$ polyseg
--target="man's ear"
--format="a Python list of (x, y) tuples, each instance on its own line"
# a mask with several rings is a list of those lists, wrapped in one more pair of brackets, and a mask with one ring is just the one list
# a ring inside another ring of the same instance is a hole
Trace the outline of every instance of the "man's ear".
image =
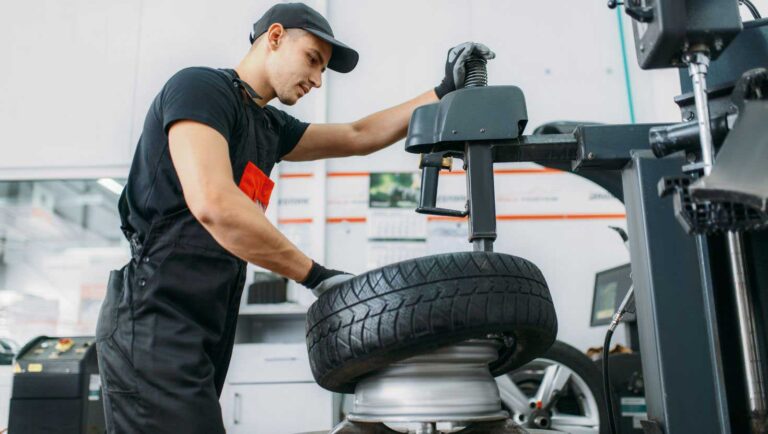
[(274, 23), (268, 28), (267, 35), (267, 42), (270, 49), (275, 49), (283, 42), (284, 38), (287, 33), (286, 29), (279, 23)]

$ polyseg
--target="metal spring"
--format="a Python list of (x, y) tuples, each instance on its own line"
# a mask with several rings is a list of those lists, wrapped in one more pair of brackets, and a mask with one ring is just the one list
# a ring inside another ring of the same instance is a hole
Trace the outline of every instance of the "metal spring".
[(472, 57), (466, 61), (466, 69), (465, 88), (478, 87), (483, 87), (487, 86), (487, 67), (486, 69), (487, 60), (479, 57)]

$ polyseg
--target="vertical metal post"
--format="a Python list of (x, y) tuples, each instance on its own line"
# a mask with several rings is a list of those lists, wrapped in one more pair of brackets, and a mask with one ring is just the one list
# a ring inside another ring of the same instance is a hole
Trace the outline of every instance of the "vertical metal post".
[(706, 78), (708, 72), (709, 62), (709, 57), (706, 52), (700, 51), (686, 54), (685, 60), (688, 64), (689, 74), (692, 79), (699, 131), (702, 154), (702, 160), (705, 176), (711, 172), (714, 159), (714, 150), (710, 124)]
[(722, 359), (716, 305), (709, 253), (708, 241), (706, 236), (701, 235), (695, 237), (697, 258), (700, 268), (699, 272), (701, 283), (702, 303), (705, 321), (705, 332), (709, 349), (708, 356), (708, 361), (711, 365), (711, 372), (714, 389), (713, 397), (718, 418), (718, 432), (724, 434), (730, 434), (732, 430), (729, 418), (728, 400)]
[(475, 251), (493, 251), (493, 242), (496, 238), (496, 221), (493, 164), (492, 148), (490, 144), (482, 142), (477, 143), (467, 142), (465, 147), (467, 192), (469, 208), (469, 240), (473, 245)]
[(738, 317), (739, 335), (747, 383), (748, 401), (753, 418), (764, 416), (766, 411), (765, 391), (762, 375), (762, 361), (757, 350), (756, 333), (754, 314), (752, 299), (747, 283), (743, 257), (742, 234), (728, 231), (727, 238), (729, 249), (729, 259), (735, 292)]

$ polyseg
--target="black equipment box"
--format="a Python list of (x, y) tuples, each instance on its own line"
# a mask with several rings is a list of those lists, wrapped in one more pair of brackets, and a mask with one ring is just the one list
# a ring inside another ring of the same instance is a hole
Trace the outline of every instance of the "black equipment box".
[(683, 66), (683, 53), (696, 45), (703, 45), (709, 48), (711, 59), (715, 60), (742, 29), (742, 23), (737, 2), (718, 0), (626, 0), (625, 4), (627, 13), (634, 18), (633, 24), (636, 52), (639, 65), (644, 69), (651, 69)]
[(104, 434), (105, 426), (101, 386), (96, 355), (95, 339), (91, 337), (75, 337), (61, 338), (42, 336), (32, 340), (19, 351), (15, 364), (9, 418), (9, 434), (49, 434), (53, 433), (72, 434)]

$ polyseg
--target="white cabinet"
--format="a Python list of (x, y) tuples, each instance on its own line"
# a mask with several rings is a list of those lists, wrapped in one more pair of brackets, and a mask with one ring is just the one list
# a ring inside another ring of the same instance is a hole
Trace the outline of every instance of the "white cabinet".
[(301, 383), (228, 385), (227, 394), (232, 403), (230, 412), (224, 412), (225, 424), (228, 433), (233, 434), (247, 433), (294, 434), (302, 432), (317, 431), (332, 428), (332, 402), (331, 393), (322, 389), (314, 383)]
[(229, 434), (250, 433), (288, 434), (331, 429), (333, 422), (333, 394), (321, 388), (315, 383), (311, 374), (306, 348), (304, 344), (237, 344), (234, 349), (231, 363), (221, 401), (224, 424)]

